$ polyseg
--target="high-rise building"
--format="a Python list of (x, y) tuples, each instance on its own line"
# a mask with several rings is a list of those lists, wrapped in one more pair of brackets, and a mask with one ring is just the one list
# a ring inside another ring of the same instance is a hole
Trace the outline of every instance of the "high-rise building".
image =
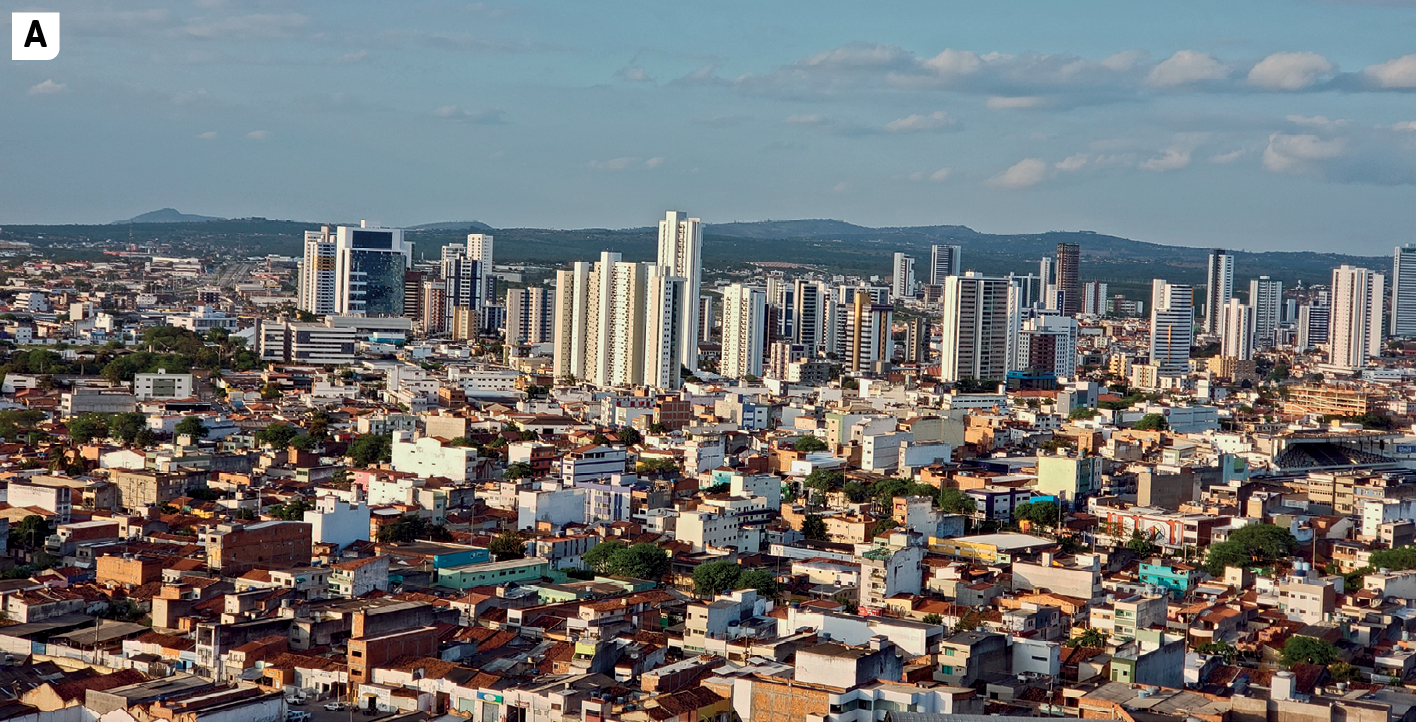
[(1220, 325), (1218, 330), (1221, 340), (1221, 356), (1241, 360), (1250, 360), (1253, 356), (1253, 337), (1250, 307), (1242, 303), (1237, 299), (1230, 297), (1219, 311)]
[(836, 302), (833, 321), (834, 334), (828, 338), (847, 371), (854, 372), (869, 370), (877, 361), (888, 361), (892, 346), (890, 330), (893, 319), (893, 307), (889, 302), (890, 288), (862, 284), (855, 286), (839, 286), (836, 290)]
[(720, 374), (730, 378), (742, 378), (749, 375), (761, 377), (762, 373), (764, 328), (766, 321), (766, 292), (761, 288), (734, 283), (723, 290), (722, 356), (719, 365)]
[(427, 277), (423, 280), (421, 315), (420, 322), (424, 333), (428, 335), (435, 335), (445, 333), (448, 329), (448, 318), (446, 312), (446, 285), (442, 280)]
[(1354, 371), (1365, 366), (1369, 358), (1380, 355), (1382, 330), (1382, 309), (1385, 279), (1382, 275), (1366, 269), (1344, 265), (1332, 271), (1332, 306), (1329, 328), (1329, 363), (1339, 368)]
[(478, 280), (477, 288), (480, 295), (479, 302), (473, 305), (480, 310), (485, 307), (496, 303), (496, 286), (494, 274), (493, 235), (476, 233), (467, 235), (466, 256), (477, 262)]
[(554, 339), (554, 297), (550, 289), (539, 287), (521, 289), (510, 289), (507, 294), (506, 307), (507, 311), (505, 340), (509, 343), (522, 343), (535, 344), (552, 343)]
[(335, 313), (357, 316), (401, 316), (404, 312), (404, 293), (405, 271), (411, 264), (412, 242), (405, 242), (402, 229), (374, 228), (363, 225), (358, 228), (338, 226), (336, 236), (336, 271), (337, 285)]
[[(684, 278), (686, 282), (682, 318), (687, 328), (698, 329), (699, 297), (701, 293), (702, 265), (701, 251), (702, 239), (702, 223), (700, 219), (688, 217), (684, 212), (668, 211), (664, 220), (659, 222), (658, 254), (658, 264), (666, 267), (671, 275)], [(691, 372), (698, 369), (698, 334), (683, 334), (679, 353), (680, 363)]]
[(809, 357), (805, 348), (800, 344), (787, 341), (779, 341), (771, 344), (768, 355), (769, 363), (764, 369), (765, 377), (785, 380), (788, 376), (788, 367), (796, 362)]
[[(1009, 274), (1008, 278), (1018, 289), (1018, 304), (1020, 309), (1036, 308), (1047, 308), (1045, 297), (1050, 286), (1049, 276), (1038, 276), (1031, 274)], [(1050, 269), (1050, 259), (1045, 259), (1043, 265)]]
[(670, 268), (653, 264), (644, 264), (646, 268), (643, 375), (640, 383), (658, 388), (671, 389), (680, 386), (682, 376), (679, 356), (683, 335), (692, 335), (696, 330), (683, 323), (684, 297), (686, 290), (686, 279), (671, 275)]
[(1308, 303), (1299, 308), (1297, 326), (1297, 346), (1301, 351), (1328, 343), (1331, 317), (1330, 294), (1324, 290), (1318, 292)]
[(1079, 328), (1077, 320), (1054, 312), (1039, 312), (1035, 311), (1023, 313), (1017, 346), (1017, 358), (1012, 368), (1049, 374), (1058, 379), (1075, 377), (1077, 365), (1077, 343)]
[(892, 294), (893, 298), (913, 298), (915, 291), (915, 259), (907, 254), (896, 252), (893, 257)]
[(770, 328), (767, 335), (774, 339), (792, 340), (796, 338), (796, 310), (795, 298), (797, 283), (788, 282), (778, 273), (768, 274), (766, 289), (767, 316)]
[(317, 315), (335, 314), (337, 305), (336, 237), (332, 234), (329, 226), (322, 226), (321, 231), (305, 231), (304, 257), (300, 267), (300, 276), (298, 308)]
[(710, 343), (712, 339), (712, 332), (715, 326), (715, 310), (712, 296), (704, 295), (699, 298), (698, 304), (699, 308), (697, 332), (700, 343)]
[(1187, 285), (1170, 284), (1161, 279), (1154, 279), (1152, 288), (1151, 311), (1150, 364), (1156, 368), (1157, 375), (1169, 377), (1184, 376), (1188, 374), (1191, 345), (1193, 340), (1193, 289)]
[(423, 287), (426, 275), (423, 271), (409, 269), (404, 272), (404, 287), (403, 316), (413, 319), (421, 319), (424, 302)]
[(440, 276), (445, 285), (445, 315), (450, 319), (457, 313), (457, 309), (467, 309), (469, 313), (475, 316), (485, 305), (482, 287), (483, 274), (481, 261), (474, 256), (469, 255), (467, 246), (455, 243), (445, 246), (441, 249)]
[(1057, 247), (1056, 276), (1055, 284), (1058, 296), (1057, 307), (1066, 316), (1075, 317), (1080, 309), (1079, 279), (1080, 245), (1071, 243), (1059, 243)]
[(1209, 253), (1206, 283), (1206, 311), (1204, 333), (1211, 335), (1220, 335), (1225, 312), (1225, 305), (1233, 295), (1234, 256), (1224, 249), (1214, 249)]
[(577, 262), (569, 270), (558, 271), (554, 318), (554, 373), (558, 379), (584, 380), (599, 386), (627, 386), (650, 385), (668, 388), (677, 385), (681, 371), (678, 353), (687, 326), (681, 316), (686, 285), (683, 279), (669, 275), (669, 270), (657, 264), (624, 262), (619, 253), (603, 252), (598, 263)]
[(905, 354), (905, 361), (915, 363), (924, 363), (930, 359), (931, 324), (927, 318), (921, 316), (911, 319), (906, 329)]
[(1008, 278), (988, 278), (973, 272), (946, 278), (942, 313), (941, 380), (954, 382), (967, 378), (1004, 382), (1009, 371), (1015, 368), (1019, 328), (1018, 289)]
[(814, 357), (817, 352), (828, 345), (828, 334), (833, 327), (833, 313), (835, 308), (830, 287), (825, 282), (796, 279), (794, 283), (794, 297), (795, 341), (805, 347), (809, 356)]
[(1416, 337), (1416, 243), (1395, 247), (1391, 282), (1391, 306), (1390, 335), (1404, 337)]
[(1281, 324), (1283, 309), (1283, 282), (1264, 275), (1250, 281), (1248, 305), (1252, 316), (1253, 340), (1255, 348), (1265, 348), (1273, 346), (1276, 341), (1276, 334)]
[(933, 245), (931, 249), (931, 262), (929, 280), (930, 285), (942, 285), (944, 278), (953, 275), (958, 275), (962, 273), (961, 260), (961, 247), (956, 245)]
[(1108, 284), (1104, 282), (1092, 281), (1083, 284), (1080, 314), (1091, 316), (1100, 316), (1105, 315), (1108, 289)]

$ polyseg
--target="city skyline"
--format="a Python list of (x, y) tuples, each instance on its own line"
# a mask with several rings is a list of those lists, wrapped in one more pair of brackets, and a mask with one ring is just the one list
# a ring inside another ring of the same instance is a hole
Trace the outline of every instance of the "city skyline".
[[(1036, 3), (1019, 8), (913, 6), (897, 13), (811, 12), (786, 3), (765, 12), (680, 8), (652, 15), (622, 5), (607, 12), (537, 3), (514, 6), (436, 4), (368, 11), (307, 2), (276, 11), (243, 3), (154, 4), (119, 12), (58, 1), (45, 8), (65, 12), (66, 49), (54, 62), (18, 64), (0, 82), (0, 121), (18, 137), (14, 167), (44, 168), (43, 179), (7, 178), (0, 199), (0, 223), (106, 222), (162, 206), (225, 217), (374, 218), (389, 226), (466, 219), (503, 227), (633, 227), (648, 207), (691, 207), (706, 221), (833, 217), (867, 225), (963, 224), (983, 231), (1022, 232), (1079, 228), (1167, 244), (1252, 250), (1346, 248), (1376, 254), (1406, 233), (1416, 171), (1411, 135), (1416, 112), (1416, 47), (1408, 37), (1416, 9), (1400, 3), (1266, 2), (1224, 10), (1225, 35), (1216, 36), (1204, 7), (1172, 5), (1139, 9), (1100, 3), (1065, 8)], [(112, 184), (119, 175), (144, 182)], [(675, 28), (672, 48), (660, 40)]]

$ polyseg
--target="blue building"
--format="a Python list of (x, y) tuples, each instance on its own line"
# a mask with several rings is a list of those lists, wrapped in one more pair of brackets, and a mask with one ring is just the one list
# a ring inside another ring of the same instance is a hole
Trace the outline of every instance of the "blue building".
[(1177, 562), (1169, 562), (1156, 558), (1139, 564), (1139, 578), (1144, 583), (1166, 588), (1174, 598), (1180, 598), (1197, 586), (1199, 579), (1199, 569)]

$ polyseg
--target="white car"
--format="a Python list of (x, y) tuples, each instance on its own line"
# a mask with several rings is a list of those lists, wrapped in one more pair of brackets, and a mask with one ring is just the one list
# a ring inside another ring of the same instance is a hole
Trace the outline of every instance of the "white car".
[(292, 710), (287, 712), (286, 722), (308, 722), (312, 715), (308, 712), (300, 710)]
[(332, 702), (324, 705), (324, 709), (328, 711), (341, 711), (345, 709), (344, 704), (337, 702)]

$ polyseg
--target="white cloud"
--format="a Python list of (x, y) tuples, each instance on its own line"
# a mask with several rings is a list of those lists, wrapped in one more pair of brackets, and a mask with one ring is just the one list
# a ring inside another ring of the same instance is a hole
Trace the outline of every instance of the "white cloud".
[(846, 193), (849, 189), (849, 185), (846, 181), (842, 181), (837, 184), (832, 188), (833, 192), (838, 193)]
[(1263, 164), (1269, 171), (1285, 173), (1306, 171), (1311, 161), (1330, 159), (1341, 155), (1344, 149), (1344, 142), (1340, 139), (1325, 140), (1314, 134), (1292, 134), (1274, 133), (1270, 137), (1263, 156)]
[(1191, 158), (1191, 154), (1189, 150), (1172, 147), (1163, 151), (1161, 155), (1150, 158), (1140, 163), (1138, 167), (1143, 170), (1158, 172), (1181, 169), (1189, 165)]
[(666, 160), (662, 157), (654, 157), (647, 159), (626, 156), (615, 158), (605, 161), (589, 161), (588, 167), (595, 170), (617, 171), (652, 170), (661, 166)]
[(1048, 172), (1048, 164), (1039, 158), (1026, 158), (986, 181), (989, 186), (1001, 189), (1018, 189), (1025, 188), (1038, 184), (1047, 178)]
[(909, 180), (916, 181), (942, 182), (948, 179), (952, 174), (952, 169), (945, 167), (930, 173), (923, 171), (918, 171), (913, 173), (908, 176)]
[(272, 137), (272, 133), (267, 130), (254, 130), (246, 134), (246, 139), (261, 141), (267, 140)]
[(818, 114), (804, 114), (800, 115), (791, 115), (786, 117), (783, 122), (788, 124), (799, 125), (823, 125), (831, 122), (829, 118)]
[(213, 140), (217, 138), (218, 134), (214, 131), (208, 131), (196, 135), (195, 138), (205, 140)]
[(922, 66), (926, 69), (941, 75), (966, 75), (976, 72), (983, 63), (977, 52), (946, 49), (937, 55), (922, 62)]
[(1287, 120), (1298, 125), (1327, 128), (1335, 128), (1348, 125), (1348, 121), (1344, 119), (1330, 119), (1323, 115), (1307, 116), (1293, 114), (1286, 117)]
[(891, 121), (885, 125), (884, 130), (889, 133), (900, 133), (919, 132), (939, 130), (954, 125), (956, 122), (954, 118), (944, 111), (937, 111), (929, 115), (915, 114)]
[(634, 82), (638, 83), (645, 82), (652, 82), (654, 79), (648, 75), (646, 71), (639, 67), (631, 66), (627, 66), (615, 72), (615, 77), (628, 82)]
[(337, 65), (343, 65), (354, 64), (360, 62), (368, 57), (368, 50), (361, 50), (353, 52), (346, 53), (335, 58), (330, 62)]
[(1368, 67), (1363, 71), (1366, 76), (1380, 87), (1385, 88), (1416, 88), (1416, 54), (1412, 54), (1390, 60), (1386, 62)]
[(1162, 88), (1175, 87), (1203, 81), (1222, 80), (1229, 76), (1230, 68), (1207, 53), (1191, 50), (1180, 50), (1154, 67), (1148, 75), (1146, 81), (1149, 85)]
[(67, 91), (67, 85), (62, 83), (55, 83), (52, 79), (48, 79), (29, 88), (28, 95), (40, 95), (61, 93)]
[(1217, 154), (1212, 156), (1208, 159), (1210, 163), (1221, 164), (1228, 164), (1237, 160), (1245, 154), (1245, 149), (1238, 149), (1227, 153)]
[(474, 124), (487, 125), (497, 125), (504, 124), (504, 111), (492, 108), (469, 110), (464, 110), (455, 105), (448, 105), (436, 109), (433, 113), (436, 117), (450, 119)]
[(287, 36), (307, 25), (309, 21), (307, 16), (296, 13), (277, 14), (273, 13), (259, 13), (248, 15), (209, 19), (205, 18), (194, 21), (185, 28), (188, 34), (199, 37), (280, 37)]
[(1120, 72), (1130, 70), (1149, 58), (1149, 54), (1142, 50), (1129, 50), (1114, 54), (1101, 61), (1101, 65), (1109, 69)]
[(1392, 126), (1393, 130), (1404, 131), (1416, 131), (1416, 121), (1405, 121), (1403, 122), (1398, 122)]
[(1280, 52), (1269, 55), (1254, 66), (1248, 74), (1248, 81), (1251, 85), (1272, 90), (1300, 90), (1311, 86), (1321, 78), (1330, 75), (1335, 69), (1332, 63), (1320, 54), (1308, 51), (1301, 52)]
[(1061, 171), (1074, 171), (1079, 170), (1085, 166), (1091, 158), (1090, 154), (1084, 153), (1077, 153), (1066, 158), (1054, 164), (1055, 168)]
[(1034, 108), (1040, 106), (1043, 102), (1043, 98), (1036, 96), (1017, 96), (1013, 97), (997, 96), (989, 97), (986, 104), (989, 109), (999, 110), (1004, 109), (1021, 109)]

